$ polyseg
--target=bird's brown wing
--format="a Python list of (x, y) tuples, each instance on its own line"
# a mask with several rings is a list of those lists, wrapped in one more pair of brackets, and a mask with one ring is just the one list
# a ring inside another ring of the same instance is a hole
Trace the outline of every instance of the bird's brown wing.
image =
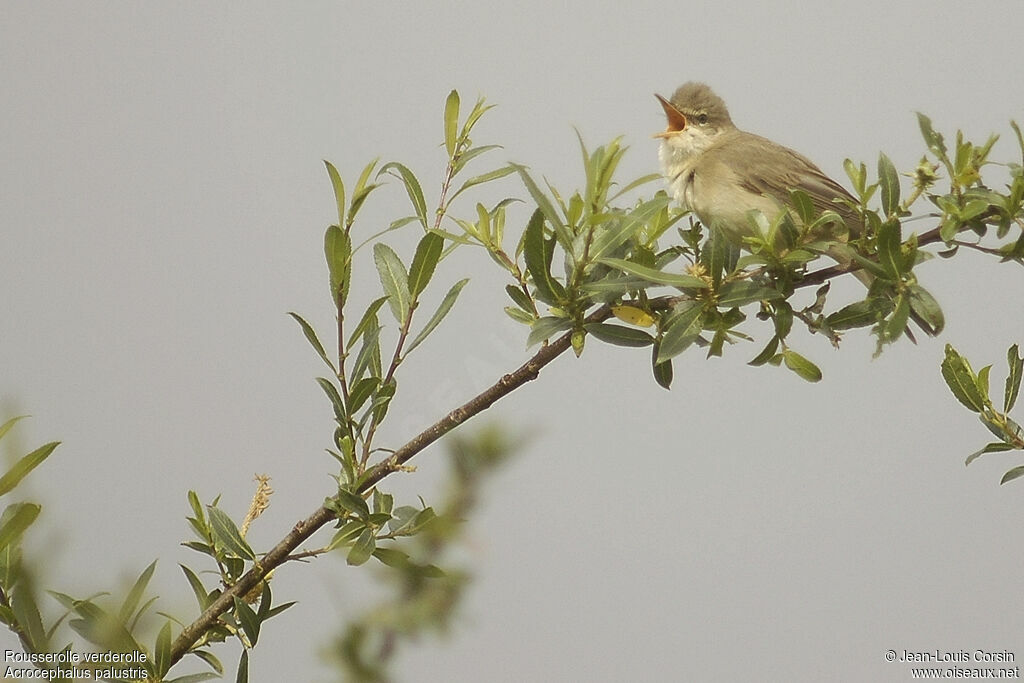
[(848, 191), (821, 171), (815, 164), (802, 155), (788, 148), (756, 135), (737, 130), (729, 143), (716, 145), (705, 152), (706, 161), (729, 167), (744, 187), (752, 192), (769, 196), (783, 204), (791, 204), (790, 190), (798, 189), (808, 194), (817, 211), (833, 210), (843, 218), (852, 235), (858, 235), (862, 230), (861, 219), (845, 202), (832, 200), (841, 199), (856, 201)]

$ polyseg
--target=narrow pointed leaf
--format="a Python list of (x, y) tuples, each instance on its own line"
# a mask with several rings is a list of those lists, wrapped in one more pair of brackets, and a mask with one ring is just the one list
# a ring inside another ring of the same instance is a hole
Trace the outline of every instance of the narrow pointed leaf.
[(1000, 452), (1004, 452), (1016, 449), (1012, 444), (1001, 442), (994, 442), (988, 444), (984, 447), (968, 456), (965, 461), (965, 465), (968, 465), (982, 455), (987, 453)]
[(305, 337), (309, 343), (314, 349), (319, 356), (335, 373), (337, 372), (332, 361), (328, 357), (315, 331), (309, 323), (296, 313), (288, 311), (288, 315), (292, 317), (300, 326)]
[(656, 344), (653, 351), (652, 358), (652, 368), (654, 377), (657, 384), (666, 390), (670, 390), (673, 377), (673, 368), (671, 360), (660, 362), (656, 361), (659, 351), (659, 346)]
[(454, 305), (463, 287), (469, 282), (468, 277), (455, 283), (449, 290), (435, 312), (428, 321), (424, 327), (406, 348), (406, 355), (410, 352), (426, 339), (426, 338), (440, 323), (449, 312)]
[(888, 157), (883, 153), (878, 156), (878, 173), (881, 192), (882, 209), (886, 217), (891, 216), (898, 212), (900, 197), (900, 187), (898, 175), (895, 167)]
[(260, 622), (255, 613), (249, 605), (237, 597), (233, 598), (236, 618), (237, 617), (251, 645), (256, 645), (259, 636), (260, 628)]
[(427, 217), (426, 203), (419, 182), (414, 174), (404, 165), (398, 162), (390, 162), (381, 167), (377, 174), (378, 178), (383, 173), (393, 170), (398, 172), (398, 176), (402, 180), (417, 217), (420, 221), (425, 231), (429, 228)]
[(36, 449), (19, 459), (0, 479), (0, 495), (4, 495), (16, 487), (21, 481), (26, 476), (49, 456), (61, 442), (51, 442)]
[(335, 167), (331, 162), (324, 160), (325, 165), (330, 179), (336, 200), (338, 216), (338, 226), (345, 225), (345, 221), (346, 195), (344, 185), (341, 176)]
[(339, 306), (343, 306), (347, 298), (351, 274), (351, 262), (352, 250), (350, 236), (337, 225), (330, 225), (325, 234), (325, 255), (328, 267), (332, 301)]
[(410, 294), (414, 297), (418, 296), (425, 288), (430, 281), (443, 250), (444, 240), (441, 236), (434, 233), (428, 232), (421, 238), (410, 266), (408, 284)]
[(156, 674), (161, 678), (166, 674), (170, 667), (171, 663), (170, 659), (171, 651), (171, 622), (167, 621), (158, 634), (156, 642), (154, 657), (155, 661)]
[(534, 321), (531, 326), (531, 330), (527, 339), (527, 348), (531, 347), (535, 344), (548, 339), (555, 334), (569, 330), (572, 326), (571, 321), (565, 318), (550, 316), (544, 316)]
[(682, 274), (668, 273), (657, 269), (644, 266), (623, 259), (613, 258), (601, 258), (600, 262), (653, 283), (682, 288), (696, 288), (703, 289), (708, 287), (707, 283), (703, 280), (694, 276)]
[(387, 297), (385, 296), (375, 300), (368, 306), (356, 327), (351, 334), (345, 349), (350, 350), (360, 338), (369, 329), (380, 327), (376, 315), (382, 305), (387, 301)]
[(900, 247), (901, 243), (900, 224), (893, 219), (882, 224), (878, 230), (877, 243), (879, 264), (886, 270), (889, 279), (898, 279), (904, 270), (903, 265), (903, 260)]
[(952, 346), (947, 344), (945, 348), (945, 357), (941, 366), (942, 375), (952, 393), (963, 405), (973, 412), (980, 413), (986, 404), (986, 398), (978, 389), (975, 376), (967, 360), (956, 351)]
[(655, 360), (656, 365), (661, 364), (680, 354), (696, 341), (703, 328), (703, 306), (696, 302), (686, 302), (676, 307), (661, 338)]
[(211, 527), (214, 537), (222, 547), (242, 558), (254, 561), (256, 558), (253, 550), (241, 535), (237, 527), (228, 515), (218, 508), (213, 506), (207, 506)]
[(444, 113), (444, 139), (447, 152), (449, 157), (453, 156), (456, 147), (458, 122), (460, 103), (459, 95), (457, 91), (453, 89), (446, 98)]
[(1024, 466), (1018, 466), (1007, 471), (1000, 480), (1000, 484), (1004, 484), (1017, 478), (1024, 476)]
[(878, 322), (880, 316), (887, 313), (888, 305), (885, 301), (878, 299), (870, 299), (850, 304), (827, 316), (826, 321), (829, 327), (836, 331), (840, 331), (869, 326)]
[(236, 683), (248, 683), (248, 649), (243, 649), (241, 654), (236, 676)]
[(127, 622), (134, 614), (156, 567), (157, 562), (155, 559), (140, 575), (130, 590), (123, 603), (119, 611), (119, 617), (121, 622)]
[(1007, 377), (1005, 382), (1004, 401), (1004, 412), (1009, 412), (1013, 407), (1018, 396), (1022, 377), (1024, 373), (1024, 358), (1019, 355), (1019, 346), (1015, 344), (1009, 348), (1007, 353), (1008, 371)]
[(397, 321), (403, 325), (409, 313), (411, 304), (407, 272), (400, 259), (390, 247), (383, 243), (376, 243), (373, 249), (375, 262), (383, 289), (388, 298), (389, 305)]
[(561, 283), (553, 277), (550, 271), (554, 251), (555, 239), (546, 239), (544, 235), (544, 216), (539, 208), (532, 215), (528, 223), (524, 236), (524, 256), (527, 268), (532, 278), (537, 291), (537, 295), (541, 300), (553, 305), (557, 304), (565, 297), (565, 290)]
[(589, 323), (585, 325), (586, 331), (598, 339), (610, 344), (628, 347), (643, 347), (654, 343), (654, 337), (642, 330), (608, 323)]
[(782, 293), (775, 289), (763, 286), (748, 280), (739, 280), (728, 283), (721, 287), (717, 300), (719, 307), (723, 308), (740, 307), (754, 302), (775, 300), (783, 297)]
[(526, 168), (522, 166), (513, 164), (512, 166), (519, 174), (523, 182), (531, 196), (534, 200), (542, 214), (553, 226), (562, 226), (562, 219), (550, 200), (538, 186), (529, 174)]
[(927, 333), (934, 335), (941, 333), (945, 325), (944, 315), (938, 302), (927, 290), (916, 284), (912, 284), (908, 289), (910, 309), (922, 320), (932, 327), (931, 331), (926, 330)]
[(0, 551), (5, 551), (9, 546), (16, 545), (19, 538), (38, 516), (42, 507), (33, 503), (16, 503), (7, 508), (4, 515), (5, 519), (0, 527)]
[(372, 555), (375, 549), (375, 538), (371, 529), (365, 529), (350, 550), (347, 556), (347, 563), (352, 566), (358, 566), (364, 564)]
[(450, 198), (453, 199), (469, 188), (495, 180), (516, 172), (515, 168), (511, 166), (504, 166), (489, 172), (470, 178), (463, 183), (459, 188)]
[(4, 425), (0, 425), (0, 439), (2, 439), (6, 434), (18, 421), (28, 416), (17, 416), (9, 419), (2, 424)]

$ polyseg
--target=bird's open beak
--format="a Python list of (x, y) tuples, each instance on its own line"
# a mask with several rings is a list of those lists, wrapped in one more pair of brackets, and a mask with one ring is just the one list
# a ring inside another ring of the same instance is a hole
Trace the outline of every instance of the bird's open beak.
[(654, 138), (667, 138), (684, 130), (687, 123), (686, 118), (674, 105), (659, 94), (655, 94), (663, 109), (667, 118), (667, 127), (665, 131), (653, 135)]

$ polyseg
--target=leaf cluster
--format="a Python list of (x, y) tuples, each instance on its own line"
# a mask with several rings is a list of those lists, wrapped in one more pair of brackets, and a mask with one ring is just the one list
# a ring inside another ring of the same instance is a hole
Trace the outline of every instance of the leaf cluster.
[[(990, 397), (989, 376), (992, 365), (986, 366), (975, 373), (968, 360), (948, 344), (941, 367), (942, 375), (949, 389), (960, 403), (970, 411), (978, 415), (980, 421), (999, 440), (987, 444), (967, 457), (965, 464), (969, 464), (984, 454), (1024, 449), (1024, 428), (1008, 416), (1018, 397), (1024, 369), (1024, 358), (1019, 353), (1019, 346), (1014, 344), (1007, 351), (1007, 374), (1004, 385), (1002, 408), (998, 409)], [(1024, 466), (1017, 466), (1004, 473), (1000, 484), (1024, 476)]]

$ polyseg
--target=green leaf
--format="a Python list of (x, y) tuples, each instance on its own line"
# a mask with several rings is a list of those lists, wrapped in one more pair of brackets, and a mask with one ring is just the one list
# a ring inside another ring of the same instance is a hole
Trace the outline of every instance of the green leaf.
[(345, 204), (346, 200), (344, 184), (340, 175), (336, 168), (331, 162), (324, 160), (325, 165), (330, 179), (336, 200), (338, 216), (338, 225), (341, 226), (345, 225)]
[(1012, 444), (1001, 442), (994, 442), (988, 444), (984, 447), (968, 456), (965, 461), (965, 465), (968, 465), (982, 455), (987, 453), (1000, 452), (1015, 450), (1015, 448)]
[(441, 236), (434, 233), (428, 232), (422, 237), (417, 246), (413, 260), (410, 266), (408, 283), (410, 294), (414, 297), (418, 296), (425, 288), (430, 281), (443, 250), (444, 240)]
[(375, 261), (383, 289), (388, 298), (388, 303), (396, 319), (400, 324), (404, 324), (410, 312), (411, 303), (407, 272), (400, 259), (390, 247), (383, 243), (376, 243), (373, 248)]
[(322, 360), (337, 374), (337, 371), (332, 362), (328, 357), (315, 331), (309, 323), (296, 313), (288, 311), (288, 315), (292, 317), (300, 326), (305, 337), (309, 343), (314, 349)]
[[(53, 452), (60, 442), (51, 442), (36, 449), (19, 459), (0, 479), (0, 495), (4, 495), (14, 489), (21, 481), (27, 475), (40, 464)], [(15, 418), (4, 425), (6, 427), (19, 418)]]
[(902, 254), (900, 247), (902, 241), (899, 222), (895, 220), (885, 221), (879, 228), (877, 235), (877, 244), (879, 264), (886, 270), (888, 279), (897, 280), (904, 271)]
[(882, 335), (885, 341), (895, 341), (906, 331), (909, 319), (910, 309), (909, 298), (902, 294), (897, 296), (893, 313), (885, 323)]
[(712, 278), (713, 284), (716, 288), (720, 285), (725, 267), (729, 249), (728, 240), (722, 230), (713, 230), (701, 253), (701, 259)]
[(215, 506), (209, 505), (207, 508), (213, 534), (219, 545), (233, 553), (237, 556), (252, 561), (256, 559), (255, 553), (241, 535), (237, 527), (228, 515)]
[(877, 322), (881, 316), (888, 312), (889, 304), (882, 299), (869, 299), (863, 301), (859, 301), (844, 307), (826, 317), (826, 323), (832, 330), (839, 331), (869, 326)]
[(0, 525), (0, 551), (4, 551), (10, 546), (16, 546), (19, 538), (38, 516), (41, 510), (41, 506), (33, 503), (16, 503), (9, 506), (4, 510), (3, 521)]
[(380, 364), (380, 336), (381, 328), (378, 324), (373, 327), (369, 327), (363, 335), (363, 342), (354, 362), (350, 378), (351, 383), (357, 382), (368, 371), (375, 376), (380, 374), (378, 368)]
[(0, 427), (0, 439), (2, 439), (6, 434), (19, 420), (23, 419), (28, 416), (18, 416), (11, 418), (5, 422)]
[(909, 301), (911, 309), (919, 318), (929, 324), (932, 329), (930, 333), (937, 335), (944, 329), (944, 315), (936, 299), (924, 288), (916, 284), (911, 284), (908, 289)]
[(930, 118), (918, 111), (917, 116), (921, 132), (926, 144), (933, 153), (942, 161), (948, 161), (947, 156), (947, 150), (942, 135), (934, 131)]
[(691, 344), (695, 342), (703, 328), (703, 305), (697, 302), (684, 302), (677, 305), (669, 317), (657, 348), (657, 354), (655, 358), (656, 365), (666, 362), (685, 351)]
[(785, 365), (803, 379), (810, 382), (819, 382), (822, 378), (822, 374), (820, 369), (812, 362), (789, 348), (782, 351)]
[(334, 409), (335, 415), (339, 422), (343, 421), (347, 413), (344, 403), (337, 389), (334, 385), (332, 381), (322, 377), (317, 377), (316, 381), (328, 397), (331, 402)]
[(346, 489), (339, 489), (335, 497), (336, 502), (342, 509), (355, 515), (361, 518), (366, 518), (369, 514), (369, 508), (367, 503), (362, 496)]
[[(460, 154), (453, 167), (453, 174), (458, 174), (471, 160), (480, 155), (493, 150), (502, 148), (501, 145), (485, 145), (474, 147), (467, 150)], [(467, 134), (464, 128), (463, 135)], [(464, 186), (460, 191), (465, 188)]]
[(403, 568), (409, 565), (410, 561), (409, 555), (402, 551), (395, 549), (378, 547), (373, 551), (372, 555), (385, 565), (397, 568)]
[(134, 614), (156, 567), (157, 562), (155, 559), (140, 575), (128, 593), (119, 611), (119, 620), (123, 623), (129, 621)]
[(507, 285), (505, 291), (517, 306), (532, 316), (534, 314), (534, 310), (531, 299), (529, 297), (520, 287), (513, 285)]
[(612, 253), (627, 241), (631, 239), (641, 230), (660, 212), (669, 204), (667, 196), (659, 195), (635, 208), (627, 214), (604, 224), (595, 231), (595, 238), (590, 246), (588, 254), (591, 261), (599, 261), (607, 254)]
[(527, 339), (527, 349), (538, 343), (546, 340), (555, 334), (569, 330), (572, 326), (571, 320), (565, 318), (550, 316), (543, 316), (534, 321), (531, 325), (531, 330)]
[(402, 180), (417, 217), (421, 223), (424, 230), (429, 229), (427, 217), (426, 203), (419, 183), (415, 175), (405, 166), (398, 162), (390, 162), (381, 167), (377, 174), (377, 177), (386, 172), (393, 170), (398, 171), (398, 177)]
[(208, 593), (199, 577), (187, 566), (180, 564), (178, 565), (183, 571), (194, 593), (201, 612), (205, 610), (211, 601)]
[(898, 175), (895, 167), (891, 161), (885, 154), (880, 153), (878, 163), (878, 173), (881, 192), (881, 201), (884, 214), (888, 217), (898, 213), (900, 196), (900, 185)]
[(249, 605), (236, 596), (233, 599), (235, 615), (240, 623), (245, 634), (249, 641), (250, 645), (256, 645), (259, 636), (260, 628), (260, 622), (255, 613)]
[(359, 339), (367, 330), (379, 327), (379, 323), (377, 319), (376, 315), (382, 305), (389, 299), (385, 296), (374, 300), (367, 308), (362, 317), (350, 336), (346, 347), (346, 351), (350, 350)]
[(49, 644), (36, 601), (29, 581), (20, 581), (14, 585), (14, 593), (11, 597), (11, 610), (17, 619), (18, 626), (24, 639), (31, 643), (32, 649), (37, 652), (45, 650)]
[(515, 172), (515, 168), (511, 166), (504, 166), (486, 173), (472, 177), (465, 181), (451, 197), (449, 203), (466, 190), (472, 187), (499, 179)]
[(162, 679), (169, 669), (171, 665), (171, 621), (166, 621), (158, 634), (155, 645), (154, 662), (157, 676)]
[(449, 157), (453, 156), (456, 148), (458, 120), (460, 104), (460, 99), (457, 91), (453, 89), (447, 97), (444, 112), (444, 137), (446, 149)]
[(657, 269), (644, 266), (623, 259), (613, 258), (601, 258), (599, 262), (654, 283), (681, 288), (691, 288), (704, 289), (708, 287), (707, 283), (703, 280), (694, 276), (681, 274), (668, 273)]
[(1004, 484), (1017, 478), (1024, 476), (1024, 466), (1018, 466), (1007, 471), (1000, 480), (1000, 484)]
[(763, 286), (748, 280), (738, 280), (723, 285), (718, 293), (717, 304), (723, 308), (740, 307), (755, 302), (775, 300), (783, 297), (782, 293), (775, 289)]
[(466, 278), (455, 283), (450, 289), (434, 313), (424, 327), (406, 348), (406, 355), (419, 345), (440, 323), (449, 312), (454, 305), (457, 298), (463, 287), (470, 281)]
[(236, 683), (248, 683), (248, 650), (243, 649), (241, 654), (236, 676)]
[(336, 225), (330, 225), (325, 234), (325, 255), (328, 267), (332, 301), (339, 307), (343, 306), (347, 298), (351, 276), (351, 261), (352, 251), (350, 235)]
[(775, 357), (779, 344), (779, 336), (773, 336), (769, 342), (760, 353), (747, 364), (755, 367), (763, 365)]
[(349, 399), (348, 408), (349, 414), (355, 414), (367, 399), (370, 397), (380, 384), (380, 378), (376, 377), (364, 377), (355, 383), (349, 393)]
[(986, 405), (986, 397), (978, 389), (975, 376), (967, 360), (956, 351), (951, 345), (947, 344), (945, 348), (945, 357), (941, 365), (942, 376), (953, 394), (963, 405), (973, 412), (980, 413)]
[(562, 226), (562, 220), (551, 201), (536, 184), (524, 166), (512, 164), (511, 166), (518, 172), (525, 186), (537, 205), (538, 209), (553, 227)]
[(376, 547), (374, 533), (369, 529), (364, 529), (358, 539), (349, 551), (346, 562), (352, 566), (358, 566), (364, 564), (372, 555)]
[(657, 362), (657, 357), (659, 350), (659, 345), (656, 344), (652, 356), (652, 365), (653, 373), (656, 383), (664, 389), (669, 390), (673, 379), (673, 369), (671, 360), (661, 362)]
[(980, 392), (985, 396), (989, 396), (989, 375), (992, 366), (989, 365), (982, 368), (977, 374), (976, 383)]
[(1019, 349), (1017, 343), (1009, 348), (1007, 353), (1008, 373), (1005, 384), (1004, 399), (1004, 412), (1009, 412), (1013, 407), (1018, 396), (1022, 377), (1024, 373), (1024, 357), (1019, 356)]
[(524, 255), (527, 267), (537, 291), (538, 298), (547, 303), (556, 305), (564, 299), (565, 293), (563, 285), (551, 275), (550, 270), (554, 252), (555, 238), (545, 239), (544, 234), (544, 216), (539, 208), (532, 214), (524, 234)]
[(802, 190), (795, 189), (790, 191), (790, 201), (795, 210), (801, 222), (805, 226), (810, 226), (815, 220), (817, 216), (817, 212), (809, 195)]
[(648, 333), (642, 330), (608, 323), (589, 323), (585, 325), (586, 331), (601, 341), (615, 345), (629, 347), (643, 347), (654, 343), (654, 338)]

